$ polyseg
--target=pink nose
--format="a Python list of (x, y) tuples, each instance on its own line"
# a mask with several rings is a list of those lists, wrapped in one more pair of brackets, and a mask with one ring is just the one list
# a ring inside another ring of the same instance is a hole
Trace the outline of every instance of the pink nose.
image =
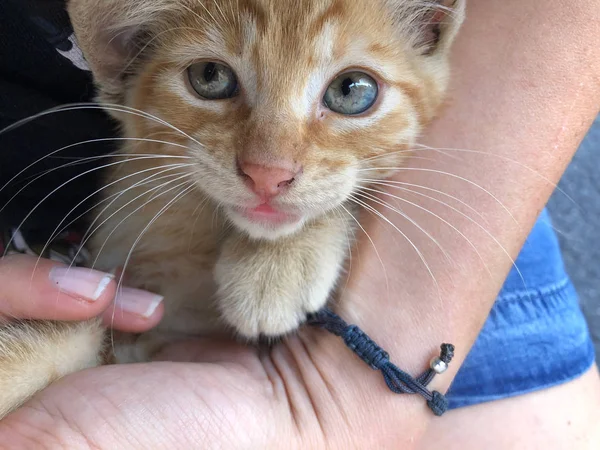
[(287, 168), (279, 167), (273, 167), (256, 164), (240, 162), (239, 166), (241, 171), (246, 178), (248, 187), (265, 201), (282, 193), (295, 179), (299, 172), (291, 170)]

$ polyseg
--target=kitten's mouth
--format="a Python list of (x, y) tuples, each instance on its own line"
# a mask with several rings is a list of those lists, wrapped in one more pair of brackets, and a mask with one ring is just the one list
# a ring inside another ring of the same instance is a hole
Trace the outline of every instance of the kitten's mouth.
[(247, 233), (250, 237), (258, 239), (274, 240), (295, 233), (301, 228), (307, 218), (299, 212), (289, 212), (278, 209), (267, 203), (252, 207), (230, 206), (227, 209), (228, 217), (238, 229)]
[(248, 220), (255, 223), (278, 224), (290, 224), (298, 222), (301, 218), (299, 215), (282, 212), (277, 210), (268, 204), (264, 203), (254, 208), (239, 208), (238, 212)]

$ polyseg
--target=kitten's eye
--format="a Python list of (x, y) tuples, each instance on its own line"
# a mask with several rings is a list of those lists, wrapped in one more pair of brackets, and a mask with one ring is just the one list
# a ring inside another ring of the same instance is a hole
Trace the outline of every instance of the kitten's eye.
[(197, 94), (202, 97), (209, 100), (217, 100), (231, 98), (238, 94), (238, 84), (237, 79), (232, 69), (222, 64), (214, 62), (199, 62), (188, 67), (188, 75), (190, 83)]
[(378, 86), (376, 81), (364, 72), (348, 72), (335, 79), (328, 88), (324, 96), (324, 101), (327, 107), (335, 112), (346, 115), (355, 115), (363, 113), (373, 106), (378, 96)]

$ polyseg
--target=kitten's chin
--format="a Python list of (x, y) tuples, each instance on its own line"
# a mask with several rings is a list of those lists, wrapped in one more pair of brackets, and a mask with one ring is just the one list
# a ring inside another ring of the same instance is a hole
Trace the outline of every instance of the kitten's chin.
[(247, 234), (254, 239), (275, 240), (298, 232), (303, 226), (305, 222), (305, 217), (288, 215), (275, 218), (258, 215), (230, 208), (227, 208), (227, 216), (236, 227)]

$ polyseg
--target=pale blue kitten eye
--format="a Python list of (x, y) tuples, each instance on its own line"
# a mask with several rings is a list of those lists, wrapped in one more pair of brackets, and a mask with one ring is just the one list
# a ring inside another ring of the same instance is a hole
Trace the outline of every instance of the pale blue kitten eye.
[(237, 79), (232, 69), (222, 64), (215, 62), (199, 62), (188, 67), (188, 76), (192, 87), (198, 95), (205, 99), (212, 100), (219, 100), (234, 97), (238, 92), (238, 84)]
[(335, 112), (346, 115), (355, 115), (363, 113), (373, 106), (377, 99), (378, 93), (378, 84), (372, 77), (362, 72), (355, 71), (342, 74), (333, 81), (328, 88), (324, 96), (324, 102), (327, 107)]

